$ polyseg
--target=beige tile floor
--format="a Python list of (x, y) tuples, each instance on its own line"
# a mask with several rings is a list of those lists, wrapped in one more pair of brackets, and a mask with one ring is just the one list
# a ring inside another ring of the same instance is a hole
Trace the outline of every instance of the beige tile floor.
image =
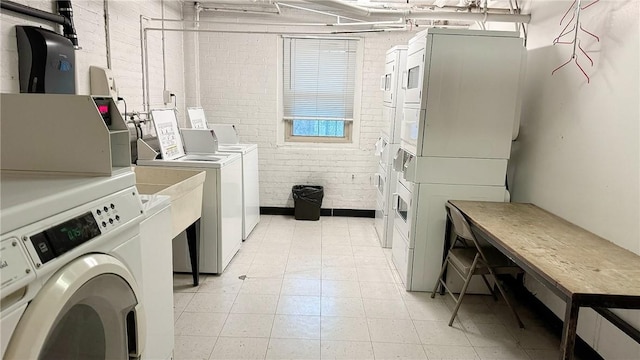
[(486, 296), (468, 296), (463, 303), (453, 327), (447, 326), (453, 302), (447, 297), (430, 298), (428, 293), (405, 292), (390, 258), (390, 251), (379, 247), (372, 219), (325, 217), (316, 222), (296, 221), (291, 217), (277, 216), (262, 216), (261, 221), (224, 273), (218, 276), (202, 276), (200, 286), (192, 288), (190, 275), (174, 275), (175, 339), (175, 359), (475, 359), (544, 360), (558, 358), (559, 340), (547, 331), (531, 311), (519, 305), (518, 310), (528, 328), (519, 330), (505, 304)]

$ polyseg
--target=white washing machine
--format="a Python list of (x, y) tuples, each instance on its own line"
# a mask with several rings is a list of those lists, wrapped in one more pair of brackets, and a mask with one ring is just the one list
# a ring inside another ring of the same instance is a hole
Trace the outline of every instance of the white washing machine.
[[(222, 273), (242, 244), (242, 159), (240, 154), (222, 153), (210, 154), (186, 154), (176, 119), (174, 110), (170, 109), (152, 110), (153, 121), (159, 140), (162, 159), (146, 160), (138, 159), (137, 166), (173, 167), (207, 172), (203, 186), (202, 214), (199, 229), (200, 246), (199, 253), (199, 272), (215, 274)], [(191, 272), (186, 237), (182, 233), (173, 241), (173, 258), (174, 272)]]
[[(200, 238), (199, 272), (204, 273), (221, 274), (242, 245), (242, 163), (240, 154), (219, 154), (217, 155), (201, 155), (197, 160), (193, 160), (188, 155), (186, 159), (168, 160), (138, 160), (138, 166), (173, 167), (190, 170), (205, 171), (206, 175), (203, 187), (202, 213), (199, 232)], [(173, 241), (173, 264), (175, 272), (191, 272), (186, 238), (179, 236)]]
[(257, 144), (219, 144), (218, 149), (220, 153), (237, 153), (241, 154), (242, 164), (242, 206), (243, 240), (246, 240), (260, 220), (259, 180), (259, 160)]
[(210, 129), (214, 131), (217, 151), (224, 153), (240, 153), (242, 157), (242, 166), (243, 170), (242, 179), (242, 206), (243, 210), (242, 221), (242, 237), (245, 241), (260, 220), (259, 179), (259, 160), (257, 144), (243, 144), (239, 143), (239, 137), (235, 126), (231, 124), (207, 124), (204, 112), (202, 108), (189, 108), (188, 113), (192, 128), (197, 129)]
[(141, 254), (139, 236), (139, 226), (144, 216), (141, 202), (135, 186), (135, 176), (130, 168), (116, 170), (112, 177), (74, 177), (23, 172), (2, 172), (0, 216), (2, 231), (0, 238), (2, 308), (0, 318), (1, 331), (0, 354), (5, 359), (37, 359), (50, 358), (73, 359), (127, 359), (143, 355), (146, 324), (140, 293)]
[(181, 133), (184, 143), (185, 148), (190, 154), (207, 155), (225, 155), (231, 153), (237, 153), (241, 155), (242, 167), (242, 239), (245, 241), (260, 219), (258, 159), (258, 149), (256, 144), (226, 144), (220, 145), (214, 130), (208, 129), (181, 129)]

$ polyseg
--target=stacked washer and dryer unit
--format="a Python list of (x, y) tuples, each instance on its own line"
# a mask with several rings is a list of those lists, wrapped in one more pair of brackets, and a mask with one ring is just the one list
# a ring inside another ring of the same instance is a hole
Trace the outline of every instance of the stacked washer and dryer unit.
[(392, 249), (392, 258), (407, 290), (418, 291), (432, 291), (442, 267), (446, 221), (445, 204), (448, 199), (496, 201), (509, 201), (505, 185), (506, 172), (514, 130), (519, 124), (521, 76), (523, 71), (525, 50), (519, 33), (444, 29), (433, 28), (419, 33), (409, 41), (405, 77), (404, 114), (401, 126), (401, 148), (394, 157), (393, 166), (398, 173), (397, 192), (393, 195), (394, 223)]
[(407, 46), (398, 45), (388, 50), (386, 54), (385, 73), (381, 78), (381, 88), (384, 92), (383, 99), (383, 120), (385, 124), (376, 145), (376, 154), (379, 158), (378, 172), (376, 176), (377, 196), (377, 204), (374, 224), (381, 246), (385, 248), (391, 248), (392, 242), (394, 217), (392, 208), (393, 196), (396, 186), (398, 174), (392, 168), (393, 157), (400, 147), (402, 110), (404, 98), (404, 90), (402, 82), (402, 73), (406, 67)]

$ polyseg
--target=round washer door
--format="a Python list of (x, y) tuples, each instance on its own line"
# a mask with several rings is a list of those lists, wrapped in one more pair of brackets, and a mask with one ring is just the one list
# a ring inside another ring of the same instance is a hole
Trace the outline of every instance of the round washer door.
[(143, 347), (145, 324), (139, 293), (133, 276), (121, 262), (115, 258), (104, 254), (91, 254), (79, 258), (62, 268), (50, 278), (26, 309), (9, 343), (4, 359), (128, 359), (132, 357), (139, 357)]

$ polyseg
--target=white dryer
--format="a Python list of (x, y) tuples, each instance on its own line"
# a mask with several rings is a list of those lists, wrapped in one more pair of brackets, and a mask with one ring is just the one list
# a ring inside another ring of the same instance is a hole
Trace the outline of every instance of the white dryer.
[(53, 358), (76, 359), (127, 359), (141, 356), (144, 351), (144, 336), (146, 325), (139, 284), (141, 258), (139, 236), (139, 225), (143, 217), (142, 205), (135, 186), (135, 176), (130, 168), (116, 170), (112, 177), (74, 177), (23, 172), (2, 172), (0, 216), (2, 231), (0, 238), (2, 308), (0, 318), (1, 332), (0, 355), (5, 359), (30, 359)]

